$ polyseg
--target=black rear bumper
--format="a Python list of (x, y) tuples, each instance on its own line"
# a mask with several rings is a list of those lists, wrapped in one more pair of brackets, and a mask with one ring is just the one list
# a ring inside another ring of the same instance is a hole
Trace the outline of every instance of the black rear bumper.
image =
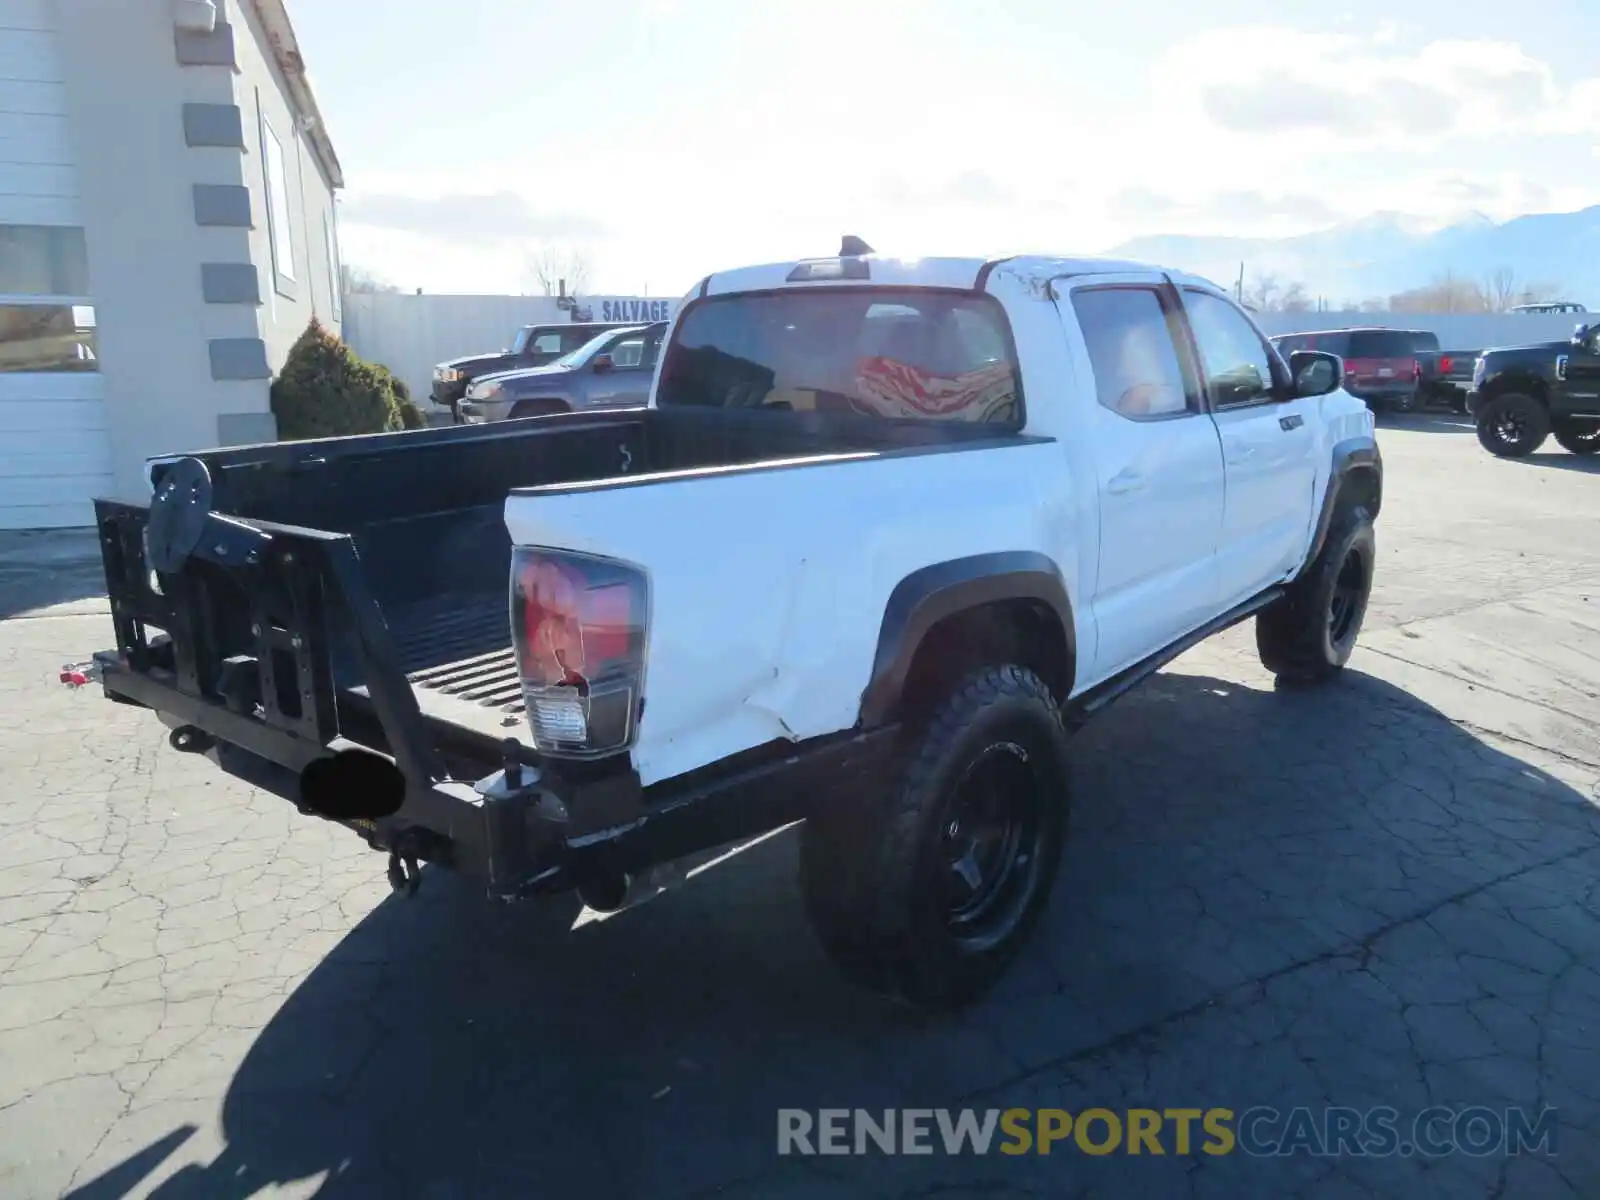
[[(438, 864), (482, 880), (492, 896), (513, 899), (580, 886), (589, 878), (612, 879), (800, 819), (842, 786), (869, 783), (887, 763), (895, 745), (893, 726), (765, 747), (646, 789), (627, 759), (582, 765), (542, 760), (530, 748), (425, 714), (400, 663), (381, 609), (366, 589), (350, 537), (261, 522), (210, 524), (179, 570), (161, 573), (154, 589), (144, 547), (151, 513), (142, 506), (100, 500), (97, 513), (118, 648), (95, 656), (107, 697), (152, 709), (175, 731), (174, 746), (209, 753), (226, 772), (359, 833), (375, 850)], [(308, 797), (304, 774), (313, 764), (336, 758), (375, 764), (404, 782), (384, 811), (335, 812)], [(348, 686), (352, 666), (360, 685)]]

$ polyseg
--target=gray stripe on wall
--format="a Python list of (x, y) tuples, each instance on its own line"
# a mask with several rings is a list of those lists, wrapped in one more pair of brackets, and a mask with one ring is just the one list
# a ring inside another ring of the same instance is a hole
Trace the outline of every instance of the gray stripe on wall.
[(274, 413), (247, 412), (243, 413), (219, 413), (217, 419), (219, 445), (231, 446), (252, 445), (277, 441), (277, 429)]
[(237, 67), (233, 27), (229, 24), (219, 20), (210, 34), (179, 29), (175, 31), (175, 43), (176, 57), (180, 65)]
[(203, 226), (252, 227), (250, 194), (247, 186), (228, 184), (194, 184), (193, 197), (196, 224)]
[(259, 275), (253, 263), (201, 263), (203, 297), (205, 302), (215, 304), (260, 304)]
[(191, 147), (211, 146), (244, 149), (245, 144), (241, 110), (236, 104), (184, 103), (181, 109), (186, 144)]
[(211, 375), (214, 380), (241, 380), (269, 378), (271, 374), (264, 341), (260, 338), (214, 338), (208, 341)]

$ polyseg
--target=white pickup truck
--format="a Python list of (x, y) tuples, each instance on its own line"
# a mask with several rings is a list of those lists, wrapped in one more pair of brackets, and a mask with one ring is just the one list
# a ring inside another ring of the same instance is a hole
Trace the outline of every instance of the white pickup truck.
[(99, 514), (120, 645), (96, 658), (108, 694), (161, 712), (177, 749), (200, 752), (387, 849), (396, 888), (414, 889), (419, 859), (481, 876), (504, 899), (575, 888), (592, 907), (614, 909), (682, 857), (800, 819), (803, 898), (823, 946), (850, 979), (927, 1007), (951, 1007), (981, 995), (1023, 943), (1050, 891), (1067, 826), (1069, 730), (1203, 637), (1253, 616), (1262, 661), (1282, 678), (1312, 683), (1336, 675), (1351, 654), (1371, 588), (1383, 474), (1370, 410), (1340, 389), (1341, 361), (1312, 351), (1281, 357), (1228, 295), (1202, 279), (1131, 263), (1048, 257), (899, 261), (859, 252), (714, 274), (684, 299), (669, 329), (647, 409), (234, 450), (163, 461), (149, 506), (102, 501)]

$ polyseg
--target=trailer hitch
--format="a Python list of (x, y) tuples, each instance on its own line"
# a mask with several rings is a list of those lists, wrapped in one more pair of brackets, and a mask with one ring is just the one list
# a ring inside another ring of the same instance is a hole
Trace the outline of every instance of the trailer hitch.
[(417, 858), (410, 854), (403, 854), (398, 850), (391, 850), (386, 873), (391, 889), (397, 894), (402, 894), (409, 898), (415, 895), (420, 885), (420, 871)]
[(396, 835), (392, 841), (386, 874), (392, 891), (410, 898), (414, 896), (420, 887), (420, 870), (415, 831), (405, 830)]

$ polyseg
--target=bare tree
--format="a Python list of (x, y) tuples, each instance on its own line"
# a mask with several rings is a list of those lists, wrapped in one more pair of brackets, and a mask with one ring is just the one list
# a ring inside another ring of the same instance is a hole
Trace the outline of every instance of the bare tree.
[(556, 244), (549, 244), (529, 253), (526, 266), (527, 274), (545, 296), (579, 296), (587, 292), (592, 270), (590, 255), (582, 248)]
[(1521, 288), (1514, 271), (1507, 267), (1499, 267), (1485, 275), (1479, 286), (1487, 311), (1498, 313), (1508, 311), (1520, 301)]
[(1312, 310), (1313, 303), (1304, 285), (1294, 281), (1285, 283), (1273, 274), (1263, 274), (1240, 289), (1240, 298), (1247, 307), (1259, 312), (1307, 312)]
[(1447, 270), (1425, 286), (1405, 290), (1390, 297), (1389, 307), (1391, 311), (1417, 313), (1478, 313), (1490, 311), (1486, 294), (1481, 285)]
[(1302, 283), (1290, 282), (1277, 299), (1278, 311), (1289, 313), (1302, 313), (1312, 311), (1313, 302)]
[(401, 289), (397, 286), (381, 278), (367, 269), (349, 264), (342, 264), (340, 268), (341, 290), (345, 295), (364, 294), (398, 293)]
[(1559, 283), (1549, 282), (1533, 282), (1523, 286), (1516, 299), (1517, 304), (1549, 303), (1560, 299), (1564, 290)]
[(1240, 298), (1245, 305), (1257, 311), (1263, 312), (1275, 310), (1283, 287), (1275, 274), (1258, 275), (1254, 281), (1240, 288)]

